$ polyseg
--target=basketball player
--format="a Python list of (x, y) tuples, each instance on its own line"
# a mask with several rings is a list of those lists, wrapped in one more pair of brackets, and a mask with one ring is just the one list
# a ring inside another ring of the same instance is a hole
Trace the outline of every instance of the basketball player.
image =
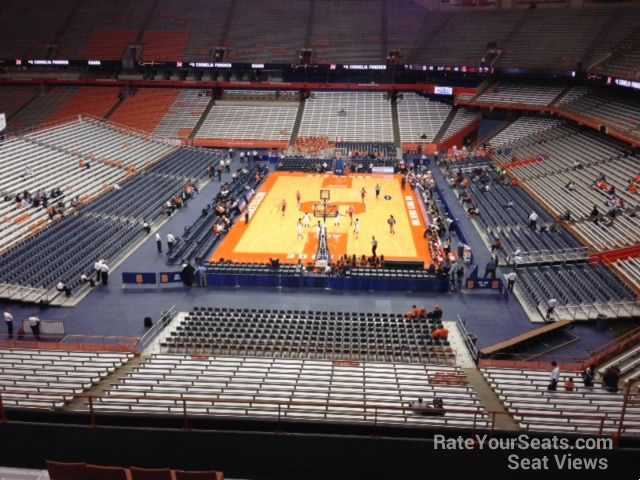
[(372, 254), (375, 259), (377, 256), (376, 251), (377, 253), (377, 249), (378, 243), (375, 237), (376, 236), (372, 236), (372, 243), (371, 241), (372, 247)]
[(390, 234), (395, 234), (395, 227), (396, 221), (393, 215), (390, 215), (389, 219), (387, 221), (389, 225), (390, 230)]
[(348, 212), (348, 213), (350, 220), (350, 226), (354, 225), (353, 224), (353, 219), (354, 211), (353, 206), (350, 206)]
[(359, 219), (356, 218), (354, 225), (354, 230), (353, 232), (356, 238), (359, 238), (360, 226), (360, 224)]
[(297, 224), (297, 235), (296, 239), (302, 239), (304, 238), (302, 233), (303, 229), (303, 227), (301, 219), (299, 217)]
[(361, 199), (363, 205), (365, 203), (366, 191), (364, 187), (363, 187), (361, 191)]
[(309, 228), (310, 227), (311, 219), (310, 214), (308, 213), (306, 213), (303, 218), (303, 225), (305, 228)]
[(317, 223), (316, 231), (317, 229), (317, 235), (319, 239), (323, 228), (321, 223), (319, 220)]
[(375, 190), (376, 200), (377, 200), (380, 194), (381, 190), (381, 188), (379, 184), (376, 184)]
[(334, 224), (334, 225), (336, 228), (340, 227), (340, 214), (338, 210), (336, 217), (335, 215)]
[(300, 207), (301, 201), (301, 195), (299, 191), (296, 192), (297, 207)]
[(281, 206), (282, 216), (286, 215), (285, 214), (287, 205), (286, 200), (283, 199), (282, 202)]

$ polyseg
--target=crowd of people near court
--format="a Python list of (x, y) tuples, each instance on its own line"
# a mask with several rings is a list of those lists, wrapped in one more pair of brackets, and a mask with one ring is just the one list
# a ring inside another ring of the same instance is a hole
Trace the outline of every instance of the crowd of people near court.
[(302, 154), (311, 156), (315, 156), (331, 150), (331, 146), (329, 142), (329, 138), (325, 136), (320, 136), (316, 137), (297, 137), (295, 144), (293, 147), (293, 151), (298, 154)]

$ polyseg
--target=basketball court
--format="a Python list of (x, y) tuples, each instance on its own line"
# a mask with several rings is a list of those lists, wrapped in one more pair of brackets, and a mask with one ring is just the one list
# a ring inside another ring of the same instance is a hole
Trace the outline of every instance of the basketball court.
[[(431, 261), (427, 242), (423, 237), (426, 221), (419, 207), (419, 200), (408, 186), (402, 191), (400, 175), (374, 174), (339, 176), (331, 174), (315, 174), (284, 172), (275, 172), (270, 175), (249, 203), (250, 220), (247, 225), (241, 218), (234, 226), (210, 260), (214, 262), (224, 259), (236, 262), (266, 262), (271, 258), (277, 258), (284, 263), (297, 263), (299, 259), (304, 263), (313, 259), (318, 247), (317, 223), (326, 220), (329, 250), (333, 261), (343, 254), (372, 256), (372, 236), (378, 241), (377, 255), (383, 255), (388, 260), (421, 261), (428, 265)], [(302, 230), (302, 238), (298, 237), (297, 223), (308, 212), (311, 217), (311, 226)], [(357, 236), (350, 222), (349, 211), (351, 207), (354, 213), (353, 220), (359, 219), (360, 231)], [(395, 234), (391, 234), (387, 221), (392, 214), (396, 219)], [(326, 209), (321, 198), (321, 190), (329, 191)], [(382, 188), (378, 200), (375, 193), (377, 183)], [(364, 203), (360, 200), (363, 187), (366, 192)], [(301, 196), (301, 203), (297, 205), (297, 191)], [(283, 216), (282, 205), (286, 200), (286, 208)], [(335, 225), (338, 214), (339, 225)]]

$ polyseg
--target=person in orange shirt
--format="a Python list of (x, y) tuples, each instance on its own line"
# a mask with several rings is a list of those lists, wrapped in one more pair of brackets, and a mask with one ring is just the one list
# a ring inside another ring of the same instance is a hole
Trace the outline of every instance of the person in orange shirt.
[(633, 180), (629, 180), (629, 183), (628, 190), (630, 193), (634, 193), (634, 194), (638, 192), (638, 188), (636, 184), (635, 184)]
[(405, 318), (409, 319), (413, 319), (418, 317), (419, 311), (418, 307), (416, 305), (412, 305), (412, 310), (409, 312), (405, 314)]
[(572, 378), (570, 377), (565, 381), (564, 386), (565, 390), (568, 391), (574, 391), (575, 387), (575, 383), (574, 383)]
[(444, 327), (435, 330), (431, 332), (431, 334), (432, 338), (437, 339), (441, 339), (446, 340), (448, 337), (449, 330)]

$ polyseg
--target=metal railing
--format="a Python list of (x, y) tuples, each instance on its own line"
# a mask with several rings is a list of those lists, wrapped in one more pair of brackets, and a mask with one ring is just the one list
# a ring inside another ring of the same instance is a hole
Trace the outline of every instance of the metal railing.
[[(632, 317), (640, 314), (640, 301), (625, 301), (623, 302), (608, 302), (588, 304), (568, 305), (556, 306), (553, 313), (554, 317), (563, 320), (596, 320), (600, 314), (605, 315), (610, 318)], [(546, 312), (547, 306), (543, 301), (538, 306), (539, 311)]]
[(142, 353), (155, 339), (171, 322), (177, 314), (175, 309), (175, 305), (174, 305), (163, 313), (160, 318), (139, 340), (137, 344), (137, 349), (138, 353)]
[[(182, 418), (182, 429), (189, 430), (192, 418), (213, 417), (257, 419), (264, 421), (270, 419), (277, 424), (277, 431), (282, 431), (284, 423), (293, 420), (315, 423), (334, 423), (370, 425), (375, 436), (377, 426), (398, 425), (421, 427), (430, 426), (471, 430), (473, 435), (477, 429), (489, 430), (491, 435), (496, 431), (496, 419), (502, 415), (519, 417), (516, 421), (526, 424), (545, 419), (558, 420), (558, 414), (548, 413), (511, 412), (471, 410), (445, 406), (441, 409), (429, 408), (419, 409), (400, 405), (396, 406), (353, 403), (303, 402), (272, 400), (249, 400), (191, 397), (187, 396), (177, 397), (154, 396), (150, 398), (133, 395), (118, 395), (118, 409), (101, 408), (100, 400), (109, 396), (84, 394), (66, 395), (68, 401), (81, 400), (87, 407), (88, 425), (96, 428), (100, 417), (99, 409), (108, 415), (140, 415), (145, 400), (153, 400), (153, 410), (144, 414), (154, 416), (169, 414)], [(579, 427), (585, 428), (584, 423), (574, 424), (576, 433), (595, 434), (598, 438), (605, 435), (605, 422), (613, 422), (619, 434), (625, 433), (624, 420), (628, 399), (628, 393), (619, 419), (604, 415), (562, 415), (562, 419), (567, 421), (574, 420), (589, 421), (598, 429), (594, 432), (580, 432)], [(44, 396), (48, 402), (52, 394), (29, 391), (0, 392), (0, 423), (10, 423), (9, 412), (3, 401), (12, 401), (21, 396), (34, 401)], [(52, 410), (54, 407), (44, 406), (19, 406), (14, 408), (26, 410)], [(121, 409), (128, 405), (123, 400), (132, 400), (127, 411)], [(216, 411), (203, 414), (203, 409), (215, 408)], [(438, 422), (420, 422), (428, 418), (435, 418)], [(460, 421), (469, 418), (467, 424)]]
[(522, 259), (522, 263), (537, 263), (543, 261), (563, 261), (583, 259), (587, 259), (588, 257), (589, 251), (587, 247), (576, 247), (574, 248), (570, 248), (554, 250), (548, 250), (528, 251), (520, 253), (520, 258)]
[(49, 335), (43, 334), (36, 338), (33, 335), (29, 334), (21, 338), (15, 333), (13, 337), (6, 334), (0, 335), (0, 348), (32, 349), (45, 350), (100, 352), (108, 351), (115, 352), (125, 352), (136, 353), (140, 337), (110, 336), (70, 335)]
[(475, 363), (477, 364), (479, 359), (479, 352), (475, 344), (476, 337), (472, 337), (472, 335), (467, 331), (466, 326), (466, 321), (459, 315), (457, 315), (456, 324), (462, 336), (464, 343), (468, 349)]

